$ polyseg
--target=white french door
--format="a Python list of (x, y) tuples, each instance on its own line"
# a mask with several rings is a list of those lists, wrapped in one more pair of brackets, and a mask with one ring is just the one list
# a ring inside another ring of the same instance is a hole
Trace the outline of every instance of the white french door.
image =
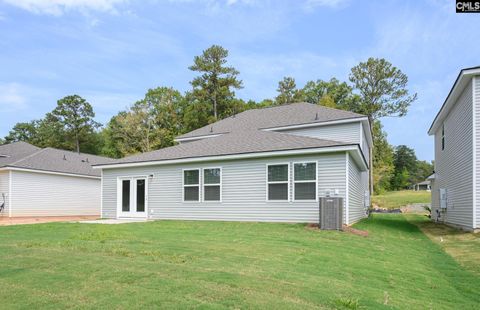
[(147, 203), (148, 199), (147, 188), (147, 177), (128, 177), (126, 178), (119, 178), (118, 181), (118, 206), (117, 204), (118, 217), (133, 218), (147, 218)]

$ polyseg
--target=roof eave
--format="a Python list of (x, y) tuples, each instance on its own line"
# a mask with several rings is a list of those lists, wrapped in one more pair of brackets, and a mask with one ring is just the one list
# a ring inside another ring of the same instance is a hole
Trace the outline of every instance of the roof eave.
[(453, 105), (456, 101), (471, 77), (480, 74), (480, 66), (476, 67), (468, 68), (461, 70), (454, 83), (442, 106), (437, 114), (428, 131), (428, 134), (431, 135), (435, 134), (440, 124), (448, 114)]
[(358, 152), (358, 163), (363, 170), (368, 170), (368, 165), (360, 149), (358, 144), (346, 144), (344, 145), (337, 145), (318, 147), (295, 149), (291, 149), (272, 151), (257, 152), (208, 156), (185, 158), (163, 160), (141, 161), (128, 163), (106, 164), (91, 166), (95, 169), (111, 169), (118, 168), (137, 167), (158, 165), (162, 165), (182, 163), (203, 162), (225, 160), (233, 160), (253, 158), (271, 157), (293, 155), (300, 155), (320, 153), (326, 153), (346, 151), (351, 152)]
[(0, 167), (0, 171), (10, 171), (8, 170), (15, 171), (28, 172), (37, 173), (67, 176), (85, 178), (97, 179), (101, 179), (101, 176), (93, 175), (81, 174), (64, 172), (49, 170), (38, 169), (28, 168), (19, 167), (8, 165)]

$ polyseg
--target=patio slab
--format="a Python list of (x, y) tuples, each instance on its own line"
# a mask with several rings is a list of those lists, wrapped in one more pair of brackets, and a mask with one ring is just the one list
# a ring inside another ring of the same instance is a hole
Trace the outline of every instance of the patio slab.
[(144, 219), (101, 219), (97, 220), (91, 220), (81, 221), (77, 221), (78, 223), (93, 224), (105, 224), (109, 225), (114, 224), (123, 224), (141, 222), (145, 222), (148, 220)]
[(86, 221), (98, 219), (100, 216), (60, 216), (38, 217), (0, 217), (0, 226), (20, 225), (29, 224), (35, 224), (55, 222), (63, 222), (82, 221)]

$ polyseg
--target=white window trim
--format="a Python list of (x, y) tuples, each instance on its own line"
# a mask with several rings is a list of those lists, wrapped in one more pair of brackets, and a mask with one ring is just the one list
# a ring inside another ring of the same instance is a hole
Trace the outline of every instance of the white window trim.
[[(223, 194), (222, 196), (223, 188), (223, 172), (222, 167), (205, 167), (203, 168), (202, 169), (202, 202), (213, 203), (220, 203), (222, 202)], [(206, 170), (210, 170), (213, 169), (219, 169), (220, 171), (220, 183), (217, 183), (205, 184), (204, 171)], [(208, 186), (220, 186), (220, 200), (205, 200), (205, 187)]]
[[(266, 164), (266, 201), (269, 202), (283, 202), (287, 203), (291, 201), (291, 177), (290, 162), (281, 162), (277, 163), (272, 163)], [(268, 179), (268, 168), (271, 166), (277, 166), (280, 165), (287, 165), (287, 177), (288, 175), (287, 181), (271, 181), (271, 183)], [(269, 200), (269, 185), (272, 184), (284, 184), (287, 183), (287, 200)]]
[[(182, 169), (182, 202), (185, 203), (197, 203), (201, 202), (202, 197), (201, 192), (202, 177), (201, 170), (200, 168), (184, 168), (186, 169)], [(185, 182), (185, 171), (196, 171), (194, 170), (198, 171), (199, 178), (198, 180), (198, 184), (192, 184), (186, 185)], [(198, 187), (199, 191), (198, 198), (198, 200), (190, 200), (186, 201), (185, 198), (185, 187)]]
[[(293, 189), (293, 198), (292, 198), (294, 202), (318, 202), (318, 172), (318, 162), (316, 161), (298, 161), (292, 163), (293, 168), (292, 172), (293, 176), (293, 185), (292, 183)], [(315, 180), (301, 180), (297, 181), (295, 179), (295, 164), (308, 164), (310, 163), (314, 163), (315, 165)], [(313, 183), (313, 181), (315, 182), (315, 199), (301, 199), (299, 200), (295, 199), (295, 184), (298, 183)]]

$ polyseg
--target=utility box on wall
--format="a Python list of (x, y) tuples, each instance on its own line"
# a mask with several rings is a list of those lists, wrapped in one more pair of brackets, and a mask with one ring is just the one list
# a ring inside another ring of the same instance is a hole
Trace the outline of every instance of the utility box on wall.
[(337, 197), (321, 197), (319, 203), (319, 225), (320, 229), (329, 230), (342, 230), (343, 222), (343, 198)]

